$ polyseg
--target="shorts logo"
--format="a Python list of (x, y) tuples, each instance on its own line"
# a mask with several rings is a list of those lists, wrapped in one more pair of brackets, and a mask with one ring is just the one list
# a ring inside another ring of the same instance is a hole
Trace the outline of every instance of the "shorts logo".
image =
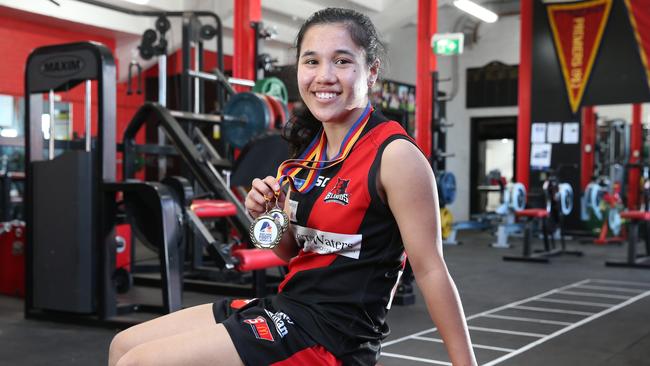
[(247, 319), (243, 321), (250, 325), (257, 339), (262, 339), (267, 341), (274, 342), (274, 338), (267, 323), (265, 318), (261, 316), (256, 317), (258, 318), (252, 319)]
[(293, 325), (293, 322), (289, 316), (282, 312), (271, 313), (271, 312), (265, 309), (266, 314), (272, 319), (275, 325), (277, 331), (281, 338), (282, 338), (288, 334), (287, 324)]
[(328, 192), (324, 199), (324, 202), (334, 202), (343, 205), (347, 205), (349, 202), (349, 194), (350, 193), (346, 192), (350, 181), (350, 179), (345, 179), (337, 178), (337, 182), (333, 189)]
[(237, 310), (242, 308), (249, 304), (251, 302), (257, 299), (255, 298), (253, 299), (235, 299), (231, 301), (230, 306), (232, 308)]

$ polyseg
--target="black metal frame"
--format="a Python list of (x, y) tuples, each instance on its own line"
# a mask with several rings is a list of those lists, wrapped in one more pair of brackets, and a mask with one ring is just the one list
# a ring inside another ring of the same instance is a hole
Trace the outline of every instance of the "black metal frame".
[[(103, 45), (91, 41), (37, 48), (28, 57), (25, 78), (26, 115), (26, 184), (25, 205), (27, 228), (25, 317), (113, 326), (126, 326), (139, 322), (131, 319), (115, 320), (116, 316), (135, 311), (172, 312), (181, 308), (182, 251), (178, 250), (181, 237), (178, 215), (180, 208), (169, 188), (159, 183), (116, 182), (116, 137), (115, 133), (116, 83), (115, 63), (110, 50)], [(160, 247), (160, 266), (163, 283), (163, 306), (146, 306), (131, 304), (118, 304), (115, 285), (113, 281), (116, 259), (115, 229), (118, 207), (116, 192), (123, 192), (129, 218), (138, 225), (133, 226), (143, 240), (147, 240)], [(84, 150), (79, 143), (68, 144), (60, 143), (53, 145), (66, 149), (62, 154), (50, 160), (45, 160), (41, 131), (42, 93), (48, 91), (65, 91), (90, 80), (97, 80), (98, 109), (96, 141)], [(65, 236), (72, 231), (73, 242), (58, 243), (56, 238), (58, 230), (67, 230)], [(46, 217), (65, 216), (62, 227), (53, 227)], [(65, 212), (57, 203), (72, 207), (72, 212)], [(57, 297), (66, 298), (66, 293), (73, 294), (73, 299), (61, 301)], [(47, 276), (62, 271), (62, 276)], [(75, 201), (66, 201), (71, 196)]]
[(641, 222), (643, 222), (647, 234), (648, 228), (648, 221), (635, 219), (631, 219), (628, 225), (628, 235), (626, 259), (623, 261), (606, 261), (606, 266), (611, 267), (623, 267), (627, 268), (650, 269), (650, 243), (646, 237), (645, 246), (646, 251), (645, 255), (638, 255), (636, 246), (639, 238), (639, 227)]
[[(124, 148), (123, 157), (124, 180), (133, 178), (135, 174), (135, 161), (134, 157), (138, 146), (135, 142), (135, 137), (139, 130), (143, 128), (146, 122), (152, 123), (156, 127), (161, 127), (171, 143), (176, 149), (192, 175), (206, 192), (214, 192), (221, 198), (233, 203), (237, 209), (237, 215), (228, 219), (241, 235), (247, 235), (252, 219), (241, 202), (232, 192), (213, 164), (214, 158), (207, 158), (201, 155), (195, 144), (177, 120), (170, 111), (156, 103), (146, 102), (136, 113), (124, 133), (123, 144)], [(267, 276), (265, 270), (255, 270), (253, 274), (253, 288), (234, 285), (228, 285), (196, 283), (186, 280), (183, 287), (188, 290), (207, 291), (236, 296), (263, 296), (267, 294)], [(148, 278), (136, 278), (136, 284), (156, 286), (160, 285), (159, 280)], [(226, 253), (219, 251), (215, 254), (219, 254), (227, 265), (231, 260)], [(208, 242), (208, 248), (215, 246)]]
[[(91, 210), (95, 211), (104, 206), (104, 198), (100, 194), (102, 181), (114, 181), (116, 173), (115, 117), (116, 94), (116, 71), (114, 59), (109, 49), (100, 44), (91, 42), (76, 43), (38, 48), (29, 55), (25, 71), (25, 130), (26, 148), (25, 159), (26, 181), (25, 206), (27, 227), (26, 264), (26, 287), (25, 310), (26, 317), (37, 316), (38, 310), (34, 305), (34, 283), (33, 270), (35, 243), (35, 221), (34, 182), (35, 163), (45, 164), (43, 155), (44, 147), (41, 133), (42, 93), (52, 90), (57, 91), (65, 91), (87, 80), (96, 80), (98, 99), (97, 134), (98, 146), (89, 152), (77, 152), (81, 155), (87, 155), (87, 160), (94, 162), (90, 178), (89, 196)], [(115, 291), (111, 282), (110, 263), (115, 263), (115, 249), (110, 240), (111, 233), (103, 231), (106, 218), (98, 214), (91, 218), (90, 236), (91, 240), (90, 257), (96, 258), (100, 273), (93, 279), (93, 298), (98, 299), (95, 310), (101, 316), (110, 313), (111, 306), (108, 302), (115, 297)], [(71, 67), (65, 72), (55, 72), (66, 62), (76, 63), (76, 67)], [(50, 69), (54, 71), (48, 73), (43, 71)]]

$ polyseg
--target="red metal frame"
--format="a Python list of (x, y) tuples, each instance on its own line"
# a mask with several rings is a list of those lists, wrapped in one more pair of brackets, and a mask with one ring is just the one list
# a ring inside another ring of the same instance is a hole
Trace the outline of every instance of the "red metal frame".
[[(641, 104), (633, 104), (632, 109), (633, 109), (630, 136), (630, 157), (629, 162), (634, 164), (640, 162), (642, 154), (642, 142), (643, 136), (641, 116), (642, 110)], [(630, 167), (628, 174), (628, 191), (627, 210), (637, 210), (639, 206), (639, 201), (640, 167)]]
[[(255, 31), (251, 25), (251, 22), (259, 22), (261, 19), (261, 0), (234, 0), (234, 25), (233, 34), (234, 38), (233, 73), (233, 77), (245, 79), (254, 80), (256, 70), (254, 57), (255, 53), (255, 41), (256, 43)], [(248, 90), (250, 88), (239, 86), (233, 87), (239, 92)]]
[(436, 58), (431, 48), (431, 40), (437, 29), (437, 0), (418, 0), (417, 34), (416, 65), (416, 107), (415, 116), (416, 120), (415, 137), (417, 144), (427, 157), (431, 157), (432, 148), (431, 127), (431, 122), (433, 113), (432, 96), (432, 72), (437, 69)]
[(520, 30), (520, 58), (518, 88), (518, 100), (519, 112), (517, 130), (516, 175), (516, 180), (524, 185), (528, 191), (529, 188), (529, 179), (530, 141), (531, 115), (531, 98), (532, 90), (531, 86), (532, 76), (532, 54), (533, 32), (532, 22), (533, 22), (533, 1), (520, 1), (520, 7), (521, 13), (520, 17), (521, 21)]
[(581, 152), (582, 156), (580, 169), (581, 171), (580, 191), (583, 193), (587, 186), (592, 179), (594, 171), (594, 153), (596, 141), (596, 124), (594, 108), (593, 106), (587, 106), (582, 108), (581, 147)]

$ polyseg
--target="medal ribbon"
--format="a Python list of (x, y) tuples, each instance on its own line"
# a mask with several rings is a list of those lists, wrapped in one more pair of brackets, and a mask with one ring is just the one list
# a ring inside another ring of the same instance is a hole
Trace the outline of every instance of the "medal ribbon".
[[(278, 168), (276, 178), (281, 185), (289, 183), (292, 189), (300, 193), (306, 193), (310, 191), (315, 184), (318, 174), (321, 170), (330, 168), (344, 161), (361, 135), (369, 120), (372, 108), (369, 102), (362, 114), (355, 122), (347, 133), (342, 142), (338, 154), (331, 160), (326, 160), (326, 155), (327, 145), (325, 133), (322, 129), (314, 138), (299, 158), (285, 160)], [(305, 181), (300, 187), (296, 187), (294, 183), (294, 178), (303, 169), (309, 170)]]

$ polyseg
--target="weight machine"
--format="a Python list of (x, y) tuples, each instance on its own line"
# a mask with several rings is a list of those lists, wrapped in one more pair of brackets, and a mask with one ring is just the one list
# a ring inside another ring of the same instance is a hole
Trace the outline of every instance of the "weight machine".
[[(524, 239), (521, 256), (503, 256), (504, 261), (522, 261), (542, 263), (549, 263), (549, 257), (566, 254), (567, 255), (582, 256), (583, 252), (567, 250), (563, 230), (565, 217), (571, 213), (573, 208), (573, 190), (569, 183), (561, 183), (555, 169), (549, 169), (547, 177), (543, 184), (543, 188), (545, 199), (545, 208), (531, 208), (515, 211), (515, 216), (525, 219), (524, 230)], [(534, 227), (535, 223), (541, 223), (544, 246), (544, 250), (532, 251), (532, 241)], [(558, 232), (561, 246), (556, 246), (555, 239)], [(557, 171), (569, 166), (560, 164)]]
[[(111, 53), (105, 46), (90, 42), (78, 43), (37, 48), (29, 57), (26, 69), (26, 214), (27, 228), (26, 275), (27, 287), (25, 317), (106, 324), (120, 326), (132, 324), (134, 320), (118, 321), (115, 317), (137, 311), (168, 313), (182, 308), (184, 222), (190, 221), (218, 265), (226, 269), (248, 271), (285, 264), (271, 252), (234, 248), (213, 238), (194, 212), (187, 209), (187, 196), (180, 200), (177, 185), (158, 182), (116, 181), (115, 98), (115, 65)], [(213, 166), (214, 159), (204, 159), (176, 119), (186, 118), (213, 123), (227, 123), (218, 116), (203, 116), (170, 111), (154, 103), (145, 103), (125, 132), (125, 177), (131, 177), (134, 170), (132, 155), (148, 148), (134, 146), (135, 131), (147, 120), (153, 121), (162, 127), (190, 169), (195, 179), (207, 190), (227, 198), (236, 209), (232, 217), (233, 225), (241, 232), (247, 232), (250, 218)], [(129, 221), (138, 238), (148, 246), (157, 248), (162, 296), (162, 306), (127, 303), (117, 299), (117, 282), (115, 225), (123, 220)], [(54, 100), (54, 92), (67, 91), (81, 84), (85, 84), (86, 102), (86, 141), (55, 141), (53, 131), (54, 125), (50, 125), (50, 138), (45, 150), (41, 127), (42, 93), (49, 93), (50, 106)], [(259, 277), (251, 288), (239, 288), (228, 293), (241, 296), (263, 296), (267, 290), (263, 277)], [(97, 84), (97, 139), (91, 139), (91, 110), (92, 80)], [(231, 119), (241, 122), (245, 116)]]

